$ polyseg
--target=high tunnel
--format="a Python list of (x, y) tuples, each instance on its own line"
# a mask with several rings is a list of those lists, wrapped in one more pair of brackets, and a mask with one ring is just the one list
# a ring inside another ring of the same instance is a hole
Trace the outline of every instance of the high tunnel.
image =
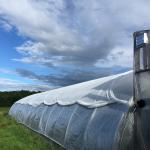
[(37, 94), (32, 95), (24, 98), (16, 102), (10, 109), (9, 114), (13, 117), (20, 123), (41, 134), (60, 145), (64, 148), (68, 150), (146, 150), (150, 149), (150, 104), (149, 100), (144, 101), (146, 102), (145, 107), (141, 108), (135, 107), (133, 104), (133, 73), (134, 72), (130, 71), (125, 73), (120, 74), (106, 77), (82, 83), (57, 89)]

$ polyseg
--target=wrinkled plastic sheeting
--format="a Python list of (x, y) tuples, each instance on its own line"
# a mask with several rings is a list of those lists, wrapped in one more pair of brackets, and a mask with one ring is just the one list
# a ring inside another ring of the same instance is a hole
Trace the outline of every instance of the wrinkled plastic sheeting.
[(54, 141), (60, 145), (64, 148), (70, 150), (97, 150), (101, 149), (108, 150), (149, 150), (150, 144), (149, 140), (150, 138), (150, 114), (149, 116), (150, 108), (150, 103), (148, 99), (146, 102), (147, 105), (143, 109), (137, 108), (135, 111), (131, 106), (130, 109), (127, 105), (120, 103), (115, 103), (111, 105), (106, 105), (105, 107), (89, 108), (84, 107), (78, 104), (67, 106), (61, 106), (57, 104), (49, 106), (42, 104), (36, 107), (29, 105), (19, 104), (17, 103), (12, 106), (9, 113), (19, 122)]
[(150, 141), (149, 143), (150, 135), (150, 114), (149, 116), (150, 110), (150, 99), (147, 99), (146, 102), (146, 106), (143, 108), (138, 108), (135, 110), (131, 108), (129, 109), (128, 113), (125, 114), (122, 120), (119, 128), (117, 133), (117, 137), (115, 143), (115, 149), (118, 150), (149, 150), (150, 148)]
[[(51, 91), (27, 97), (24, 99), (19, 101), (12, 106), (9, 113), (12, 116), (19, 122), (23, 124), (33, 130), (45, 136), (54, 141), (60, 145), (64, 148), (70, 150), (104, 150), (149, 150), (150, 146), (150, 141), (149, 143), (150, 135), (150, 103), (148, 99), (146, 101), (146, 106), (143, 108), (135, 108), (129, 104), (129, 101), (133, 95), (132, 86), (133, 86), (132, 77), (132, 73), (126, 73), (112, 77), (107, 77), (108, 80), (102, 83), (100, 79), (84, 83), (69, 87), (66, 87), (66, 89), (62, 88), (58, 90)], [(58, 101), (54, 101), (54, 94), (57, 98), (59, 97)], [(69, 104), (69, 99), (71, 98), (71, 94), (73, 100)], [(69, 95), (66, 90), (67, 89), (72, 92)], [(69, 98), (67, 101), (63, 100), (67, 97), (67, 93)], [(80, 98), (80, 104), (78, 99), (74, 98)], [(80, 94), (76, 93), (80, 90)], [(52, 101), (49, 100), (52, 98)], [(59, 95), (61, 92), (61, 96)]]
[(89, 107), (103, 106), (117, 101), (120, 102), (127, 103), (128, 100), (132, 97), (133, 89), (132, 87), (133, 83), (133, 76), (132, 71), (116, 75), (106, 77), (78, 84), (61, 88), (45, 92), (32, 95), (24, 98), (18, 101), (17, 103), (24, 104), (28, 104), (33, 106), (37, 106), (41, 104), (50, 105), (58, 104), (64, 106), (76, 104), (78, 104)]
[(116, 103), (117, 104), (108, 105), (104, 107), (92, 108), (87, 108), (82, 106), (78, 104), (66, 106), (61, 106), (57, 104), (49, 106), (42, 104), (36, 107), (29, 105), (15, 103), (12, 107), (9, 112), (11, 116), (12, 116), (19, 122), (25, 125), (35, 131), (43, 135), (54, 141), (66, 149), (73, 150), (78, 150), (82, 149), (89, 150), (108, 149), (108, 150), (113, 148), (114, 143), (120, 122), (124, 113), (127, 112), (128, 108), (127, 105)]

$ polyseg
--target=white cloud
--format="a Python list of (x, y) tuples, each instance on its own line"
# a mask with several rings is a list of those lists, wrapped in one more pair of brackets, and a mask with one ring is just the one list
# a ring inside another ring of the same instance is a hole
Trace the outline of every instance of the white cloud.
[(122, 67), (133, 68), (133, 60), (132, 55), (133, 57), (133, 51), (129, 51), (133, 48), (129, 47), (126, 47), (128, 48), (124, 47), (123, 48), (121, 47), (117, 47), (111, 51), (107, 57), (108, 58), (102, 59), (101, 59), (98, 61), (97, 62), (95, 65), (97, 67), (107, 67), (105, 68), (109, 67), (107, 68), (116, 67), (114, 66), (118, 67), (118, 66)]
[(5, 74), (10, 74), (15, 75), (17, 73), (15, 71), (3, 68), (0, 68), (0, 73)]
[(1, 20), (0, 21), (0, 25), (4, 30), (8, 32), (11, 31), (13, 27), (12, 28), (12, 24), (11, 26), (7, 21)]
[(17, 81), (19, 80), (14, 80), (7, 78), (0, 78), (0, 91), (12, 91), (23, 90), (38, 91), (44, 91), (52, 89), (53, 88), (47, 85), (40, 85), (28, 84), (23, 82)]
[[(105, 62), (105, 66), (111, 66), (120, 65), (121, 67), (131, 66), (132, 50), (131, 46), (132, 44), (132, 32), (136, 30), (148, 28), (150, 27), (149, 22), (150, 18), (149, 14), (150, 10), (149, 9), (150, 1), (133, 0), (132, 2), (128, 0), (124, 1), (117, 0), (113, 1), (109, 0), (75, 0), (77, 1), (69, 0), (44, 0), (46, 1), (38, 0), (14, 0), (0, 0), (0, 15), (2, 20), (6, 22), (6, 25), (13, 26), (18, 29), (18, 34), (24, 36), (29, 37), (32, 41), (28, 41), (17, 47), (17, 51), (24, 56), (20, 59), (14, 59), (26, 63), (33, 63), (51, 66), (53, 65), (72, 64), (79, 68), (81, 65), (94, 66), (99, 66), (100, 62)], [(120, 54), (122, 54), (122, 59), (120, 59)]]

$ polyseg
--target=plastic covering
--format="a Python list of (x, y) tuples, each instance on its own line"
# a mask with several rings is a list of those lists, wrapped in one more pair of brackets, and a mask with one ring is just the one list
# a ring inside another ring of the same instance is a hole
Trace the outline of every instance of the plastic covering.
[(74, 85), (61, 88), (41, 93), (29, 96), (20, 100), (16, 103), (23, 104), (28, 104), (33, 106), (37, 106), (41, 104), (50, 105), (58, 104), (63, 106), (72, 105), (76, 103), (84, 106), (91, 107), (97, 107), (109, 104), (115, 102), (127, 103), (128, 99), (131, 98), (132, 92), (132, 74), (131, 72), (127, 72), (122, 74), (111, 76), (106, 77), (86, 82)]
[(144, 150), (150, 148), (150, 130), (149, 126), (150, 122), (150, 115), (148, 115), (149, 109), (149, 102), (145, 107), (141, 109), (132, 107), (133, 85), (133, 72), (127, 72), (122, 74), (111, 76), (90, 81), (46, 92), (29, 96), (18, 101), (11, 107), (9, 114), (15, 118), (18, 122), (24, 124), (24, 125), (56, 142), (64, 148), (70, 150), (131, 150)]

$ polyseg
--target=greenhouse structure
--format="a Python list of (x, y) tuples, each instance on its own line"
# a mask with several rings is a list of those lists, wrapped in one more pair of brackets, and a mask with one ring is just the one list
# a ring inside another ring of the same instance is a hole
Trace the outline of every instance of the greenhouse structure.
[(134, 33), (134, 71), (130, 71), (85, 82), (37, 94), (26, 97), (16, 102), (10, 109), (9, 114), (22, 124), (36, 132), (40, 133), (61, 146), (63, 148), (67, 150), (150, 150), (150, 30), (145, 30)]
[(133, 92), (133, 72), (126, 72), (126, 73), (110, 76), (86, 82), (49, 91), (29, 96), (18, 101), (11, 107), (9, 114), (15, 118), (18, 122), (43, 135), (54, 141), (60, 145), (64, 148), (70, 150), (116, 150), (130, 150), (134, 149), (138, 150), (144, 147), (144, 149), (150, 147), (149, 136), (150, 138), (150, 130), (149, 126), (150, 120), (148, 113), (150, 109), (149, 104), (141, 110), (136, 110), (133, 106), (133, 98), (132, 100)]

